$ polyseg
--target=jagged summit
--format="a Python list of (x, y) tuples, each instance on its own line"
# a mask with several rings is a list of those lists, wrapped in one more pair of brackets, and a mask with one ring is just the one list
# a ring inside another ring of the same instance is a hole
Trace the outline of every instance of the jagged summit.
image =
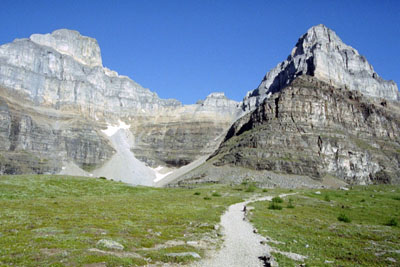
[(395, 82), (383, 80), (374, 70), (365, 57), (359, 54), (357, 50), (347, 45), (339, 38), (335, 32), (324, 25), (320, 24), (309, 29), (305, 34), (301, 36), (290, 54), (286, 60), (279, 64), (266, 75), (257, 89), (248, 93), (243, 101), (242, 106), (245, 110), (252, 109), (257, 106), (266, 98), (272, 94), (279, 91), (286, 86), (298, 76), (303, 74), (307, 74), (336, 87), (344, 87), (350, 90), (356, 90), (361, 92), (365, 95), (373, 97), (381, 97), (390, 100), (400, 100), (398, 88)]
[(29, 39), (37, 44), (46, 46), (50, 47), (63, 54), (69, 55), (79, 62), (86, 65), (93, 66), (102, 66), (102, 60), (101, 55), (100, 48), (96, 39), (84, 36), (81, 35), (78, 31), (66, 29), (61, 29), (53, 31), (51, 34), (35, 34), (31, 35)]

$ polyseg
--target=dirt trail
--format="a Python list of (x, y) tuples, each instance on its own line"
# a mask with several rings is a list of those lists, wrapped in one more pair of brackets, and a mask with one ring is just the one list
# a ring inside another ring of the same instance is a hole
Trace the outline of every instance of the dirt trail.
[[(205, 259), (193, 265), (196, 266), (233, 266), (231, 267), (240, 266), (267, 266), (262, 258), (266, 259), (270, 257), (271, 252), (277, 252), (275, 249), (266, 244), (266, 239), (260, 235), (255, 233), (253, 226), (245, 219), (244, 207), (251, 202), (271, 200), (273, 196), (265, 196), (267, 197), (258, 198), (235, 204), (230, 206), (228, 210), (221, 218), (221, 225), (223, 228), (224, 240), (223, 247), (208, 259)], [(268, 266), (277, 266), (277, 263), (272, 260)], [(284, 194), (280, 197), (284, 197), (292, 194)]]

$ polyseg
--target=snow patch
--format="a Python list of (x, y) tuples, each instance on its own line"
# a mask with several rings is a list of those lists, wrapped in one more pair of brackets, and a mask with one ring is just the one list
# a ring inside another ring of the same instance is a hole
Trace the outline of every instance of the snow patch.
[(107, 124), (107, 129), (105, 130), (101, 130), (103, 133), (110, 137), (114, 135), (118, 130), (123, 129), (129, 129), (131, 126), (127, 124), (120, 120), (118, 120), (119, 124), (118, 126), (113, 125), (109, 124)]
[(153, 170), (156, 177), (156, 179), (154, 179), (154, 182), (157, 182), (161, 180), (173, 172), (174, 171), (172, 171), (165, 173), (161, 172), (164, 168), (163, 166), (159, 166), (155, 168), (149, 168)]

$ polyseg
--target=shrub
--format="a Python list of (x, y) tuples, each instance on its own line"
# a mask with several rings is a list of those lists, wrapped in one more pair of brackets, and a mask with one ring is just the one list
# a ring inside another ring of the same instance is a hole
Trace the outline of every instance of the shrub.
[(215, 192), (211, 194), (213, 195), (211, 196), (216, 197), (221, 197), (221, 194), (217, 192)]
[(100, 179), (104, 179), (105, 181), (106, 177), (102, 176), (98, 178)]
[(396, 196), (392, 198), (395, 200), (400, 200), (400, 196)]
[(367, 200), (363, 199), (359, 202), (365, 202)]
[(294, 208), (293, 201), (293, 199), (289, 198), (289, 202), (288, 203), (287, 208)]
[(246, 190), (244, 191), (247, 192), (251, 193), (255, 191), (256, 191), (257, 187), (254, 183), (249, 183), (247, 186)]
[(338, 220), (346, 223), (350, 223), (351, 222), (350, 218), (346, 215), (342, 213), (343, 214), (340, 214), (337, 218)]
[(283, 199), (278, 196), (273, 198), (272, 197), (272, 202), (275, 203), (283, 203)]
[(206, 196), (205, 198), (204, 196), (204, 200), (211, 200), (211, 197)]
[(271, 202), (268, 208), (268, 209), (275, 210), (282, 210), (282, 206), (281, 206), (275, 202)]
[(267, 189), (263, 189), (262, 192), (268, 192), (268, 190)]
[(195, 192), (194, 195), (200, 195), (202, 193), (198, 192)]
[(331, 201), (329, 195), (326, 194), (324, 197), (324, 199), (325, 201), (330, 202)]
[(256, 186), (252, 184), (250, 185), (246, 188), (245, 192), (254, 192), (256, 190)]
[(398, 222), (395, 218), (391, 218), (387, 223), (384, 224), (387, 226), (398, 226)]

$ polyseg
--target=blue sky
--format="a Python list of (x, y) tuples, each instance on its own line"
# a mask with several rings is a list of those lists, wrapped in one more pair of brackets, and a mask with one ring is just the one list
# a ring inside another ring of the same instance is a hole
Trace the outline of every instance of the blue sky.
[(318, 0), (289, 1), (247, 0), (148, 0), (115, 1), (63, 0), (41, 1), (0, 0), (0, 44), (11, 42), (16, 38), (28, 37), (34, 33), (47, 33), (60, 28), (67, 28), (77, 30), (82, 34), (97, 39), (101, 48), (104, 66), (128, 76), (145, 87), (157, 93), (161, 98), (175, 98), (186, 104), (193, 103), (215, 91), (224, 91), (229, 98), (241, 100), (248, 91), (256, 88), (265, 74), (289, 55), (298, 38), (312, 26), (322, 23), (334, 30), (344, 42), (356, 48), (374, 67), (377, 73), (385, 79), (391, 79), (400, 84), (400, 1), (396, 0)]

